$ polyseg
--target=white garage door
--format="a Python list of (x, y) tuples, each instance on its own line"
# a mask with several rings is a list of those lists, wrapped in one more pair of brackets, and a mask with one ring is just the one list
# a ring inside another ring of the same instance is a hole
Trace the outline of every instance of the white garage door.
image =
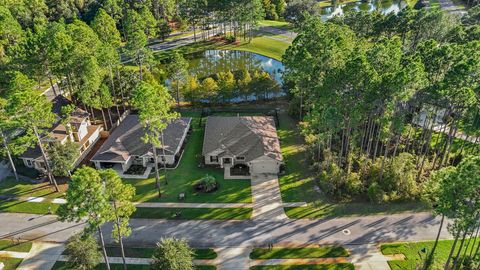
[(256, 162), (251, 164), (250, 170), (252, 174), (259, 174), (263, 173), (276, 174), (280, 171), (279, 170), (277, 163), (274, 161), (263, 161), (259, 162)]

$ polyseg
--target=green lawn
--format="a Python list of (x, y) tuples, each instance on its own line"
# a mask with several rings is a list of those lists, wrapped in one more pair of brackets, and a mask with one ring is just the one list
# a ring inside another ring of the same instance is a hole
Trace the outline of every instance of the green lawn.
[(6, 201), (0, 200), (0, 212), (19, 213), (25, 213), (36, 214), (41, 215), (50, 214), (50, 209), (53, 214), (58, 210), (59, 204), (47, 203), (26, 202), (24, 201)]
[(23, 197), (38, 197), (57, 198), (62, 196), (67, 188), (67, 185), (59, 185), (60, 192), (55, 192), (54, 187), (47, 182), (42, 183), (38, 184), (34, 184), (30, 182), (23, 181), (17, 182), (14, 177), (8, 177), (0, 182), (0, 195), (12, 196)]
[[(45, 183), (35, 184), (23, 181), (17, 182), (14, 177), (9, 177), (0, 182), (0, 195), (20, 197), (45, 197), (51, 199), (63, 196), (66, 189), (67, 189), (67, 184), (59, 185), (60, 192), (55, 192), (54, 187), (47, 182)], [(0, 200), (0, 212), (32, 213), (33, 214), (49, 214), (49, 207), (53, 213), (56, 211), (59, 205), (50, 203), (39, 203), (20, 201), (12, 201)]]
[[(155, 184), (155, 178), (150, 178), (145, 180), (131, 179), (123, 180), (136, 188), (136, 195), (134, 200), (140, 202), (178, 202), (178, 196), (181, 192), (186, 194), (185, 202), (195, 203), (199, 202), (220, 203), (251, 203), (251, 195), (250, 180), (240, 180), (224, 179), (223, 174), (223, 169), (213, 168), (199, 168), (198, 166), (201, 162), (201, 154), (203, 142), (204, 128), (199, 126), (199, 113), (185, 114), (193, 117), (192, 124), (193, 131), (188, 139), (183, 156), (178, 167), (167, 172), (168, 186), (165, 182), (162, 170), (161, 177), (161, 183), (162, 195), (159, 199)], [(219, 189), (211, 193), (205, 193), (194, 191), (193, 184), (207, 174), (214, 176), (219, 184)], [(148, 210), (140, 210), (136, 215), (142, 215)], [(157, 215), (162, 215), (160, 210)]]
[(291, 26), (292, 25), (288, 22), (284, 21), (264, 20), (260, 20), (258, 23), (258, 26), (262, 27), (263, 26), (281, 28), (290, 28)]
[(356, 268), (352, 265), (354, 264), (347, 263), (343, 264), (329, 264), (307, 265), (282, 265), (260, 266), (256, 266), (250, 267), (250, 270), (353, 270)]
[(245, 51), (255, 53), (262, 55), (281, 61), (282, 57), (286, 50), (290, 45), (290, 43), (266, 37), (267, 36), (261, 36), (253, 38), (251, 42), (247, 42), (242, 40), (237, 44), (229, 44), (217, 46), (217, 49)]
[[(270, 38), (267, 36), (259, 36), (253, 38), (251, 42), (240, 39), (238, 43), (232, 44), (219, 43), (212, 41), (201, 41), (180, 47), (175, 49), (183, 54), (189, 54), (213, 49), (246, 51), (262, 55), (281, 61), (286, 49), (290, 46), (290, 43)], [(156, 51), (155, 53), (157, 60), (162, 60), (168, 58), (172, 50)]]
[(324, 258), (345, 257), (349, 256), (348, 251), (342, 247), (333, 246), (333, 247), (306, 248), (275, 248), (271, 249), (265, 248), (256, 248), (251, 252), (250, 257), (252, 259), (283, 259), (306, 258)]
[(280, 140), (283, 158), (286, 165), (286, 173), (280, 176), (279, 179), (282, 195), (283, 202), (309, 202), (315, 200), (318, 196), (313, 189), (314, 185), (313, 176), (309, 169), (309, 165), (306, 159), (306, 155), (302, 137), (300, 136), (299, 131), (296, 126), (296, 122), (289, 116), (285, 113), (279, 113), (279, 122), (278, 133)]
[[(71, 269), (67, 267), (65, 262), (63, 262), (57, 261), (53, 267), (52, 270), (69, 270)], [(150, 270), (150, 266), (148, 265), (131, 265), (132, 264), (128, 265), (128, 270)], [(215, 266), (203, 265), (198, 265), (200, 266), (195, 266), (195, 270), (215, 270), (216, 268)], [(123, 264), (110, 264), (111, 270), (123, 270)], [(95, 270), (105, 270), (106, 268), (104, 264), (100, 264), (95, 267)], [(7, 268), (3, 270), (12, 270), (16, 268), (11, 268), (9, 269)], [(1, 262), (2, 258), (0, 258)]]
[(4, 239), (2, 240), (0, 240), (0, 251), (4, 251), (23, 252), (29, 252), (32, 246), (32, 242), (22, 242), (17, 244), (10, 240)]
[(0, 262), (2, 262), (3, 263), (5, 267), (4, 266), (3, 270), (14, 270), (19, 266), (22, 261), (22, 259), (6, 257), (0, 257)]
[[(381, 245), (381, 250), (384, 255), (404, 254), (406, 258), (405, 260), (399, 260), (389, 261), (389, 264), (392, 270), (415, 269), (416, 263), (421, 263), (425, 260), (425, 255), (422, 255), (422, 259), (419, 254), (419, 251), (426, 247), (428, 252), (432, 250), (434, 243), (433, 241), (428, 241), (426, 242), (398, 243), (389, 244), (385, 244)], [(433, 263), (430, 269), (433, 270), (438, 270), (443, 269), (444, 264), (448, 257), (448, 255), (452, 246), (453, 242), (452, 240), (441, 240), (438, 244), (435, 254)], [(479, 238), (474, 248), (477, 247), (480, 241), (480, 238)], [(474, 245), (470, 244), (469, 253), (472, 246)], [(457, 249), (458, 251), (458, 244)]]
[[(252, 208), (137, 208), (137, 211), (133, 214), (132, 218), (157, 219), (168, 219), (191, 220), (241, 220), (250, 219), (252, 214)], [(176, 216), (176, 213), (180, 213), (180, 216)]]
[[(154, 252), (155, 248), (151, 247), (125, 247), (125, 253), (126, 257), (139, 258), (151, 258)], [(194, 259), (200, 259), (204, 260), (211, 259), (215, 259), (217, 256), (216, 252), (212, 249), (208, 248), (202, 249), (193, 249), (194, 253)], [(108, 247), (106, 248), (108, 256), (115, 257), (121, 257), (121, 249), (118, 247)]]

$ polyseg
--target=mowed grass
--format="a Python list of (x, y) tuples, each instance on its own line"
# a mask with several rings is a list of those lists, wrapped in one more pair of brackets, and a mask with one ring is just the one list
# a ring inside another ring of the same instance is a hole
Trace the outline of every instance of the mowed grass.
[(32, 242), (28, 242), (14, 243), (13, 241), (5, 239), (1, 240), (0, 241), (0, 251), (4, 251), (21, 252), (29, 252), (32, 246)]
[(354, 264), (346, 263), (342, 263), (344, 264), (328, 264), (306, 265), (278, 265), (260, 266), (256, 266), (250, 267), (250, 270), (353, 270), (356, 268), (352, 265)]
[[(392, 270), (415, 269), (417, 264), (424, 262), (425, 254), (421, 254), (421, 250), (426, 248), (428, 253), (433, 249), (434, 241), (428, 241), (424, 242), (399, 243), (385, 244), (381, 245), (381, 250), (384, 255), (403, 254), (407, 258), (404, 260), (394, 260), (388, 262)], [(436, 249), (433, 263), (429, 269), (434, 270), (438, 270), (443, 269), (454, 241), (452, 240), (440, 240)], [(469, 253), (473, 247), (473, 253), (480, 242), (480, 238), (477, 238), (476, 244), (474, 246), (473, 243), (474, 239), (472, 239), (467, 252)], [(459, 243), (457, 245), (456, 251), (458, 251)], [(465, 243), (462, 253), (465, 251)]]
[(332, 246), (330, 247), (306, 248), (275, 248), (271, 249), (265, 248), (256, 248), (251, 252), (250, 257), (252, 259), (284, 259), (307, 258), (326, 258), (345, 257), (350, 256), (348, 252), (345, 248), (336, 246)]
[[(154, 252), (155, 248), (153, 247), (125, 247), (125, 256), (133, 258), (151, 258)], [(204, 260), (211, 259), (215, 259), (217, 256), (216, 252), (210, 248), (203, 248), (201, 249), (193, 249), (194, 254), (193, 257), (195, 259)], [(108, 256), (115, 257), (121, 257), (121, 249), (118, 247), (108, 247), (106, 248)]]
[[(191, 123), (193, 131), (188, 140), (181, 160), (179, 165), (176, 169), (167, 171), (167, 175), (168, 185), (167, 185), (161, 170), (161, 184), (162, 195), (159, 199), (154, 177), (145, 180), (131, 179), (125, 179), (124, 182), (131, 184), (136, 188), (136, 195), (134, 200), (140, 202), (179, 202), (178, 197), (180, 193), (185, 193), (186, 196), (183, 202), (196, 203), (202, 202), (217, 203), (251, 203), (251, 195), (250, 180), (224, 179), (223, 174), (223, 169), (206, 167), (204, 168), (199, 168), (203, 143), (204, 131), (203, 127), (199, 126), (200, 117), (199, 113), (184, 114), (193, 118)], [(214, 176), (219, 184), (218, 190), (210, 193), (197, 192), (194, 188), (194, 184), (207, 174)]]
[(217, 46), (217, 49), (245, 51), (255, 53), (281, 61), (284, 54), (286, 50), (290, 45), (290, 43), (266, 37), (267, 36), (259, 36), (253, 38), (250, 42), (242, 40), (237, 43), (232, 44), (228, 44)]
[[(56, 262), (52, 269), (53, 270), (74, 270), (72, 269), (67, 267), (65, 262)], [(131, 265), (132, 264), (128, 265), (128, 270), (149, 270), (151, 269), (149, 265)], [(203, 266), (195, 266), (195, 270), (214, 270), (217, 268), (214, 266), (205, 266), (201, 265)], [(110, 264), (111, 270), (123, 270), (124, 268), (123, 264)], [(100, 264), (95, 267), (95, 270), (105, 270), (107, 269), (105, 265), (104, 264)], [(14, 269), (16, 268), (11, 268)]]
[(63, 184), (59, 185), (60, 192), (55, 192), (54, 186), (47, 182), (36, 184), (30, 182), (24, 181), (17, 182), (14, 177), (8, 177), (0, 182), (0, 195), (8, 196), (23, 197), (36, 197), (57, 198), (63, 196), (65, 192), (69, 185)]
[(22, 201), (6, 201), (0, 200), (0, 212), (17, 213), (26, 213), (42, 215), (51, 214), (55, 214), (57, 210), (60, 205), (59, 204), (47, 203), (28, 202)]
[(309, 202), (315, 200), (318, 196), (314, 190), (314, 178), (312, 173), (309, 168), (309, 165), (307, 160), (306, 151), (302, 138), (296, 125), (296, 121), (285, 113), (279, 113), (279, 126), (277, 130), (279, 136), (282, 153), (284, 159), (286, 170), (285, 174), (280, 176), (279, 180), (282, 196), (282, 200), (285, 202)]
[(136, 212), (133, 214), (132, 218), (155, 219), (165, 219), (188, 220), (241, 220), (250, 219), (252, 214), (252, 208), (137, 208)]
[(1, 270), (15, 270), (19, 266), (23, 259), (6, 257), (0, 257), (0, 262), (4, 264), (4, 268)]

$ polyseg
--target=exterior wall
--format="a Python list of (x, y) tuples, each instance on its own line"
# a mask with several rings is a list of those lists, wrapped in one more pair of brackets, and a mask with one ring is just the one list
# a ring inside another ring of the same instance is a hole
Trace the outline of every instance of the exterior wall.
[(79, 138), (79, 140), (81, 140), (88, 134), (87, 125), (88, 127), (87, 122), (84, 121), (80, 126), (78, 129), (77, 133)]
[(221, 150), (216, 150), (212, 152), (207, 154), (204, 158), (205, 158), (205, 164), (208, 165), (217, 165), (221, 164), (221, 158), (218, 158), (218, 162), (212, 162), (210, 161), (210, 157), (214, 157), (219, 155), (221, 152)]
[(280, 166), (282, 163), (278, 161), (265, 156), (256, 159), (248, 163), (248, 164), (250, 168), (250, 173), (253, 174), (259, 174), (263, 173), (274, 174), (278, 174), (280, 170)]
[(127, 161), (124, 163), (122, 163), (122, 168), (124, 172), (128, 170), (132, 164), (133, 160), (132, 156), (131, 158), (130, 156)]
[[(26, 167), (30, 168), (34, 168), (34, 161), (33, 159), (19, 158), (22, 159), (23, 162)], [(28, 164), (28, 161), (30, 161), (30, 164)]]

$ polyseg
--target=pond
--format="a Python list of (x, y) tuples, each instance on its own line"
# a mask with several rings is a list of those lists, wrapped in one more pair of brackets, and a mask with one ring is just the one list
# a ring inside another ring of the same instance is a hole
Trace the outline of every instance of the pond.
[(392, 12), (397, 13), (408, 5), (405, 1), (401, 0), (392, 0), (370, 1), (363, 1), (353, 2), (345, 4), (336, 4), (339, 3), (335, 0), (332, 0), (332, 6), (328, 7), (322, 8), (321, 15), (324, 20), (326, 20), (334, 16), (342, 15), (346, 12), (351, 10), (372, 12), (377, 11), (383, 14), (387, 14)]
[(272, 78), (273, 78), (280, 84), (282, 84), (282, 79), (281, 75), (284, 70), (283, 64), (279, 61), (257, 54), (249, 52), (229, 50), (206, 50), (206, 51), (189, 55), (187, 58), (189, 62), (189, 71), (190, 75), (196, 75), (199, 79), (207, 77), (221, 72), (232, 71), (232, 72), (244, 69), (251, 70), (259, 69), (268, 72)]

